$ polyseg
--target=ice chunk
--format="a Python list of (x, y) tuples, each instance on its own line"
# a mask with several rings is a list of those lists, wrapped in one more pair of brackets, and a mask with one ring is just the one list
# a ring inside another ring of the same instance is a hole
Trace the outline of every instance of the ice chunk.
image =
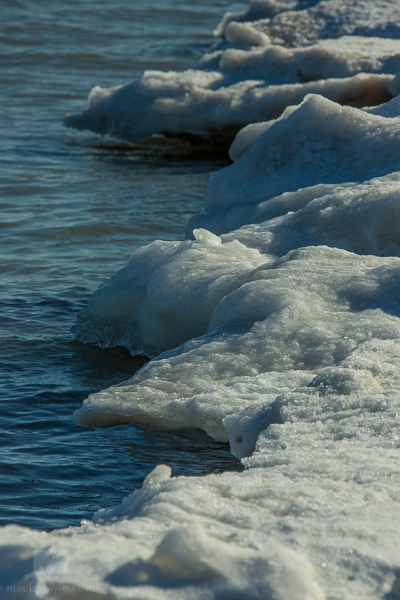
[(233, 43), (237, 43), (249, 46), (266, 46), (270, 44), (270, 38), (264, 33), (252, 27), (248, 24), (240, 23), (232, 21), (227, 24), (224, 31), (224, 35), (227, 40)]
[(370, 1), (372, 0), (333, 0), (316, 2), (312, 0), (307, 2), (284, 2), (270, 3), (258, 2), (250, 5), (250, 9), (244, 14), (229, 15), (223, 20), (216, 33), (223, 36), (232, 19), (236, 20), (251, 21), (254, 27), (270, 36), (274, 43), (289, 46), (305, 46), (316, 40), (330, 38), (337, 38), (344, 35), (398, 38), (400, 33), (397, 23), (400, 15), (400, 9), (397, 4), (389, 3), (384, 0)]
[[(111, 90), (93, 89), (89, 99), (89, 109), (81, 115), (68, 117), (64, 124), (79, 129), (89, 129), (97, 133), (110, 135), (133, 141), (143, 140), (156, 133), (172, 136), (231, 139), (245, 124), (277, 118), (287, 106), (300, 103), (306, 95), (311, 93), (320, 94), (334, 101), (344, 103), (354, 103), (358, 105), (381, 104), (399, 93), (400, 89), (394, 75), (372, 74), (361, 74), (350, 77), (280, 85), (264, 83), (261, 79), (246, 78), (236, 82), (228, 80), (220, 72), (189, 71), (182, 73), (149, 72), (139, 80)], [(375, 96), (376, 100), (369, 100), (370, 96)]]
[[(234, 229), (220, 238), (204, 230), (195, 230), (195, 241), (173, 242), (157, 242), (135, 252), (129, 264), (93, 294), (74, 331), (82, 341), (98, 343), (103, 346), (121, 344), (135, 353), (146, 353), (151, 356), (180, 345), (190, 338), (201, 336), (207, 332), (214, 309), (223, 298), (250, 280), (255, 269), (263, 265), (268, 266), (291, 250), (311, 245), (325, 244), (361, 254), (371, 253), (382, 256), (398, 256), (400, 252), (399, 209), (400, 187), (398, 174), (371, 177), (399, 168), (397, 156), (400, 145), (400, 121), (367, 114), (352, 108), (340, 107), (320, 97), (311, 96), (299, 107), (287, 110), (284, 116), (269, 127), (254, 146), (236, 164), (213, 175), (206, 193), (208, 211), (192, 219), (189, 229), (201, 222), (217, 232)], [(369, 180), (363, 184), (347, 183), (353, 180)], [(242, 227), (245, 223), (260, 223)]]
[(220, 238), (205, 230), (194, 231), (196, 240), (178, 243), (166, 242), (156, 242), (138, 250), (133, 254), (129, 263), (93, 294), (89, 301), (88, 308), (81, 316), (75, 330), (80, 340), (87, 342), (96, 341), (103, 346), (122, 344), (140, 354), (154, 355), (179, 345), (188, 339), (205, 334), (213, 311), (220, 299), (247, 280), (249, 272), (265, 262), (258, 250), (246, 247), (236, 240), (222, 245)]
[(308, 93), (320, 94), (336, 102), (361, 106), (379, 104), (387, 101), (400, 92), (399, 85), (394, 75), (374, 74), (359, 74), (351, 77), (313, 81), (302, 83), (269, 84), (258, 78), (239, 77), (239, 82), (218, 72), (190, 71), (182, 73), (149, 72), (139, 80), (111, 90), (94, 89), (89, 97), (89, 109), (81, 115), (66, 117), (65, 125), (79, 129), (89, 129), (97, 133), (110, 135), (133, 141), (143, 140), (156, 133), (174, 136), (215, 139), (232, 139), (239, 129), (250, 123), (277, 118), (287, 106), (300, 103)]
[[(207, 187), (205, 198), (206, 209), (205, 214), (196, 215), (189, 224), (188, 231), (193, 227), (205, 226), (220, 234), (232, 228), (230, 216), (221, 213), (240, 206), (240, 225), (249, 222), (244, 215), (243, 205), (265, 203), (281, 194), (323, 184), (336, 184), (356, 181), (360, 182), (398, 170), (397, 156), (400, 142), (400, 120), (377, 116), (349, 107), (342, 107), (319, 96), (311, 95), (306, 98), (299, 107), (288, 109), (278, 120), (271, 124), (248, 151), (235, 164), (214, 174)], [(211, 226), (214, 221), (218, 227)], [(228, 224), (224, 225), (227, 216)]]
[(339, 365), (361, 345), (370, 339), (387, 340), (400, 339), (399, 302), (400, 258), (362, 257), (339, 250), (321, 247), (293, 251), (275, 263), (266, 264), (249, 272), (248, 281), (221, 299), (214, 310), (205, 336), (195, 339), (149, 363), (128, 382), (91, 396), (75, 414), (79, 423), (87, 426), (102, 427), (119, 423), (134, 422), (153, 427), (173, 429), (201, 428), (220, 441), (229, 439), (223, 424), (224, 418), (263, 401), (271, 404), (279, 391), (293, 389), (311, 382), (320, 370)]
[[(310, 245), (324, 244), (345, 249), (360, 254), (372, 254), (380, 256), (400, 256), (400, 223), (398, 218), (400, 207), (400, 173), (393, 173), (384, 177), (373, 179), (363, 184), (336, 186), (331, 192), (326, 188), (319, 191), (320, 197), (315, 193), (319, 190), (303, 190), (303, 193), (285, 194), (271, 202), (262, 203), (257, 206), (257, 211), (241, 211), (240, 216), (261, 221), (261, 225), (249, 225), (220, 237), (224, 242), (234, 239), (241, 241), (244, 245), (258, 249), (261, 253), (271, 256), (282, 256), (292, 249)], [(280, 207), (281, 212), (288, 211), (283, 216), (268, 219), (272, 211), (278, 212)]]
[(275, 404), (265, 406), (257, 404), (234, 415), (227, 416), (223, 420), (223, 425), (226, 429), (232, 454), (240, 459), (251, 455), (254, 451), (259, 434), (269, 427), (273, 423), (282, 423), (279, 407)]
[[(276, 120), (271, 120), (264, 122), (256, 123), (248, 125), (239, 131), (229, 150), (229, 155), (232, 160), (236, 161), (256, 142), (258, 138), (274, 124)], [(400, 117), (400, 95), (379, 106), (371, 108), (362, 108), (364, 112), (388, 118), (396, 118)], [(281, 117), (286, 117), (295, 110), (295, 106), (286, 109)]]
[(216, 32), (225, 39), (205, 53), (195, 68), (182, 72), (148, 71), (131, 83), (110, 89), (94, 88), (89, 95), (89, 107), (84, 113), (69, 116), (64, 120), (67, 126), (108, 134), (132, 141), (143, 140), (154, 134), (217, 141), (231, 140), (240, 129), (248, 124), (277, 118), (287, 106), (300, 103), (308, 93), (320, 94), (333, 101), (358, 107), (381, 105), (400, 93), (399, 83), (396, 77), (400, 70), (400, 29), (395, 24), (400, 8), (381, 0), (374, 2), (363, 0), (355, 3), (350, 0), (330, 0), (330, 2), (252, 2), (247, 13), (227, 15)]
[[(398, 541), (400, 464), (398, 460), (399, 436), (399, 380), (397, 370), (400, 340), (368, 339), (337, 366), (324, 368), (298, 389), (277, 397), (272, 406), (280, 413), (281, 423), (273, 423), (259, 436), (255, 454), (245, 460), (247, 470), (242, 473), (227, 473), (202, 477), (170, 477), (170, 468), (160, 465), (147, 477), (141, 490), (137, 490), (118, 507), (103, 510), (95, 516), (95, 524), (85, 523), (82, 527), (45, 534), (14, 527), (2, 528), (0, 547), (9, 557), (11, 567), (22, 557), (11, 550), (15, 538), (32, 553), (45, 550), (50, 556), (62, 555), (67, 558), (64, 569), (38, 569), (29, 576), (30, 587), (38, 592), (36, 597), (45, 599), (47, 587), (67, 593), (78, 586), (83, 599), (89, 591), (97, 597), (175, 599), (182, 597), (195, 599), (237, 597), (321, 600), (328, 597), (364, 599), (389, 598), (397, 591), (399, 562)], [(5, 599), (15, 598), (26, 580), (16, 580), (6, 591)], [(250, 390), (256, 378), (250, 376), (244, 386)], [(242, 416), (243, 429), (250, 413)], [(265, 408), (259, 406), (259, 417)]]

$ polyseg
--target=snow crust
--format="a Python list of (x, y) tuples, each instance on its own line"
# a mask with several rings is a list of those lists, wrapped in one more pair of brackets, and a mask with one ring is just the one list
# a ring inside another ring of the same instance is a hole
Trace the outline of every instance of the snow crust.
[[(267, 123), (251, 125), (239, 135), (230, 152), (237, 162), (213, 175), (205, 192), (205, 210), (188, 224), (188, 239), (174, 242), (157, 241), (134, 252), (128, 264), (92, 295), (74, 330), (80, 340), (106, 346), (123, 344), (133, 352), (155, 357), (127, 382), (90, 396), (74, 415), (81, 425), (98, 428), (131, 422), (162, 429), (201, 428), (217, 440), (229, 442), (232, 453), (242, 460), (246, 471), (198, 477), (171, 477), (169, 466), (159, 465), (138, 489), (118, 506), (100, 511), (81, 526), (48, 534), (14, 526), (0, 529), (0, 598), (62, 600), (166, 599), (263, 600), (395, 600), (400, 598), (400, 151), (399, 98), (375, 108), (343, 107), (319, 94), (307, 94)], [(216, 32), (225, 37), (203, 61), (239, 61), (243, 74), (251, 61), (274, 68), (271, 51), (289, 57), (280, 71), (281, 82), (262, 89), (288, 97), (300, 83), (286, 83), (284, 77), (293, 77), (292, 63), (313, 52), (316, 72), (342, 60), (348, 82), (396, 81), (388, 66), (390, 43), (395, 64), (397, 40), (380, 40), (397, 36), (398, 8), (395, 2), (254, 0), (245, 13), (226, 15)], [(194, 71), (179, 75), (195, 126), (207, 120), (201, 114), (204, 88), (199, 87), (197, 106), (193, 97)], [(119, 93), (127, 99), (122, 120), (128, 119), (132, 88), (113, 92), (95, 92), (86, 119), (96, 123), (94, 105), (106, 102), (117, 110)], [(363, 48), (362, 60), (371, 67), (370, 74), (349, 74), (357, 61), (342, 49)], [(223, 72), (203, 70), (204, 82), (218, 91)], [(162, 76), (154, 76), (154, 104), (164, 102)], [(165, 74), (164, 84), (175, 90), (177, 74)], [(114, 125), (117, 132), (135, 131), (129, 122)], [(342, 85), (339, 78), (317, 80), (320, 85)], [(221, 132), (230, 118), (220, 113)], [(343, 47), (339, 36), (354, 36)], [(248, 107), (248, 123), (254, 118), (253, 107)], [(131, 85), (138, 91), (144, 80)]]

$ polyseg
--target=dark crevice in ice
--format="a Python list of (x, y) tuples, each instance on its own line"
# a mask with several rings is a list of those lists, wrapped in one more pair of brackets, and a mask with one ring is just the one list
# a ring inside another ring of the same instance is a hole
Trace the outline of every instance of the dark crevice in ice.
[(341, 105), (350, 106), (356, 108), (362, 108), (378, 106), (386, 103), (393, 99), (393, 97), (386, 89), (378, 87), (373, 88), (369, 88), (359, 96), (342, 96), (340, 103)]

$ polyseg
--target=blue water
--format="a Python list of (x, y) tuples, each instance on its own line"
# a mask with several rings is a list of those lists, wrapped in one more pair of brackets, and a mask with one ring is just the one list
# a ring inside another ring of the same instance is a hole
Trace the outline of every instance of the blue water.
[(155, 432), (129, 426), (99, 431), (78, 428), (71, 414), (89, 394), (130, 377), (146, 360), (133, 358), (124, 349), (104, 350), (77, 342), (69, 331), (90, 293), (126, 262), (133, 249), (155, 239), (182, 239), (187, 218), (201, 209), (203, 190), (211, 173), (228, 163), (226, 157), (210, 148), (197, 151), (185, 146), (156, 143), (133, 146), (62, 128), (63, 115), (85, 109), (85, 98), (93, 85), (111, 86), (129, 81), (146, 69), (181, 69), (189, 67), (212, 42), (211, 32), (226, 9), (242, 9), (247, 2), (159, 0), (153, 3), (91, 0), (3, 0), (0, 9), (1, 112), (0, 179), (0, 430), (2, 449), (0, 463), (0, 524), (17, 523), (46, 530), (78, 524), (102, 507), (116, 504), (133, 489), (140, 486), (146, 474), (158, 463), (171, 464), (174, 474), (198, 474), (241, 467), (224, 445), (215, 442), (202, 432), (180, 433)]

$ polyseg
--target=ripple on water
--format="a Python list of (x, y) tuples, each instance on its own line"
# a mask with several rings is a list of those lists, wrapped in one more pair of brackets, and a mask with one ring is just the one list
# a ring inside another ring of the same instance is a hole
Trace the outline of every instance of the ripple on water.
[(147, 474), (157, 463), (171, 464), (174, 474), (198, 474), (241, 467), (223, 444), (218, 444), (202, 432), (171, 433), (148, 431), (130, 425), (99, 431), (80, 429), (71, 416), (89, 394), (129, 378), (143, 362), (121, 349), (102, 350), (75, 342), (70, 331), (78, 311), (83, 307), (89, 294), (125, 263), (134, 248), (156, 239), (182, 239), (187, 219), (202, 208), (203, 191), (211, 173), (227, 163), (222, 149), (200, 148), (160, 138), (135, 146), (64, 129), (61, 122), (66, 113), (78, 112), (85, 108), (85, 98), (93, 85), (112, 86), (131, 80), (145, 69), (187, 69), (212, 41), (210, 34), (225, 10), (243, 8), (243, 2), (196, 0), (189, 2), (162, 0), (130, 2), (78, 0), (26, 3), (4, 0), (4, 19), (0, 25), (2, 72), (0, 128), (2, 132), (0, 187), (1, 234), (0, 249), (0, 436), (2, 447), (0, 467), (0, 524), (13, 522), (47, 530), (79, 523), (101, 507), (116, 504), (133, 489), (139, 487)]

